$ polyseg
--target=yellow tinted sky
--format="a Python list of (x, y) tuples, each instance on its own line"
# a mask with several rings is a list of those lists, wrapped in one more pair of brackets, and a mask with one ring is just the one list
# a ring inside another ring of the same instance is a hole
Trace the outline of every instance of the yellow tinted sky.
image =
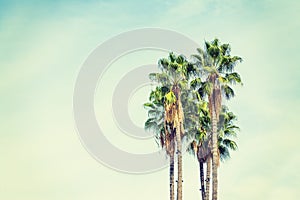
[[(115, 1), (88, 1), (84, 3), (77, 1), (26, 1), (28, 2), (6, 1), (0, 2), (0, 132), (0, 199), (11, 200), (57, 200), (136, 199), (141, 198), (148, 200), (168, 198), (168, 170), (166, 169), (151, 174), (135, 175), (120, 173), (103, 166), (91, 157), (80, 143), (73, 118), (72, 101), (75, 81), (82, 64), (93, 49), (106, 40), (122, 32), (142, 27), (157, 27), (175, 30), (188, 36), (202, 45), (204, 40), (210, 40), (216, 37), (232, 45), (232, 53), (242, 56), (245, 61), (237, 67), (243, 78), (244, 87), (236, 87), (237, 97), (228, 104), (238, 116), (241, 129), (239, 140), (239, 150), (232, 154), (232, 159), (222, 165), (220, 169), (220, 199), (225, 200), (241, 199), (274, 200), (285, 198), (291, 200), (300, 196), (299, 189), (300, 178), (297, 170), (300, 166), (300, 158), (298, 154), (299, 128), (299, 73), (298, 64), (300, 25), (299, 18), (300, 4), (296, 1), (265, 1), (219, 0), (153, 1), (145, 3), (138, 1)], [(101, 94), (97, 92), (95, 105), (98, 120), (104, 122), (108, 138), (116, 145), (131, 152), (151, 152), (157, 147), (153, 140), (137, 140), (129, 138), (117, 129), (111, 114), (111, 91), (121, 76), (134, 65), (156, 63), (158, 58), (168, 54), (146, 51), (131, 54), (113, 64), (101, 81), (109, 86), (103, 90), (105, 97), (101, 98)], [(186, 154), (184, 162), (184, 199), (199, 199), (198, 167), (195, 160)], [(129, 104), (130, 114), (139, 113), (132, 119), (139, 125), (145, 118), (141, 106), (146, 99), (147, 87), (137, 91)], [(119, 68), (125, 64), (125, 68), (120, 73)]]

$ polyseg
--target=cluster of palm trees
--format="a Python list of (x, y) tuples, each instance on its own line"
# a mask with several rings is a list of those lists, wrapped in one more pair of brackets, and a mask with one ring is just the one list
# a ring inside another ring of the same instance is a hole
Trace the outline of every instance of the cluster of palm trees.
[[(230, 157), (230, 150), (237, 150), (237, 145), (234, 139), (239, 128), (235, 125), (236, 117), (226, 106), (222, 104), (222, 97), (229, 99), (234, 96), (234, 92), (231, 86), (235, 84), (242, 84), (240, 76), (234, 69), (237, 63), (242, 62), (241, 58), (230, 54), (231, 49), (229, 44), (221, 44), (217, 38), (210, 42), (206, 41), (204, 49), (198, 48), (196, 54), (191, 56), (191, 60), (189, 60), (183, 55), (169, 54), (168, 58), (159, 59), (158, 66), (161, 72), (149, 74), (149, 78), (156, 83), (156, 88), (150, 92), (149, 101), (143, 105), (148, 110), (148, 118), (145, 124), (145, 129), (155, 133), (155, 137), (158, 144), (165, 150), (170, 162), (169, 170), (170, 184), (170, 200), (174, 200), (175, 196), (174, 165), (177, 160), (177, 189), (176, 193), (177, 200), (182, 200), (182, 151), (187, 151), (196, 156), (199, 163), (201, 194), (202, 200), (217, 200), (218, 194), (218, 168), (220, 160), (224, 160)], [(185, 143), (186, 148), (182, 147)]]

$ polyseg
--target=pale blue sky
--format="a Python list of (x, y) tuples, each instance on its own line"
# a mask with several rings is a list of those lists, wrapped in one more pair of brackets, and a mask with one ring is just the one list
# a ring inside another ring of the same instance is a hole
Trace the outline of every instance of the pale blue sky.
[[(133, 199), (142, 198), (147, 200), (168, 198), (168, 169), (145, 175), (132, 175), (119, 173), (101, 165), (88, 154), (81, 144), (76, 132), (73, 118), (72, 99), (74, 84), (81, 65), (93, 49), (106, 40), (122, 32), (142, 27), (156, 27), (174, 30), (189, 36), (200, 44), (215, 37), (232, 45), (233, 53), (244, 57), (244, 62), (236, 68), (241, 74), (245, 84), (236, 88), (237, 97), (228, 104), (238, 116), (241, 129), (238, 151), (232, 154), (232, 159), (220, 167), (220, 196), (221, 200), (248, 199), (266, 200), (295, 199), (300, 195), (299, 189), (300, 177), (297, 169), (300, 167), (300, 158), (297, 152), (298, 143), (300, 139), (298, 117), (300, 110), (300, 85), (298, 64), (300, 25), (299, 19), (300, 5), (297, 0), (277, 1), (208, 0), (148, 1), (115, 1), (62, 1), (0, 1), (0, 118), (1, 122), (0, 135), (0, 199), (13, 200), (44, 200), (121, 199)], [(99, 110), (104, 109), (111, 117), (109, 107), (101, 107), (100, 102), (110, 103), (109, 88), (107, 88), (107, 98), (99, 99), (100, 94), (96, 94), (96, 107), (99, 120), (106, 120), (106, 129), (115, 133), (107, 136), (113, 143), (131, 152), (156, 150), (154, 141), (141, 141), (128, 138), (117, 130), (112, 120)], [(199, 198), (198, 168), (195, 160), (187, 155), (184, 161), (184, 198), (187, 200)], [(133, 117), (134, 122), (140, 125), (145, 117), (141, 105), (145, 99), (145, 90), (138, 91), (129, 106), (131, 114), (137, 112), (139, 117)], [(162, 53), (150, 53), (148, 58), (144, 52), (124, 58), (124, 63), (134, 63), (141, 64), (145, 61), (156, 63), (158, 58)], [(112, 88), (121, 75), (112, 71), (118, 70), (120, 63), (116, 62), (103, 80)]]

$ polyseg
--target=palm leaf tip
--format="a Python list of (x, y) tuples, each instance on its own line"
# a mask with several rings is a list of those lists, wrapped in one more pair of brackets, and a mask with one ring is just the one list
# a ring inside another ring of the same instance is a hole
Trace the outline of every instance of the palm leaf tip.
[(228, 139), (224, 139), (222, 142), (224, 145), (232, 150), (237, 150), (238, 148), (238, 147), (235, 141)]
[(234, 91), (231, 87), (227, 85), (224, 85), (222, 86), (223, 90), (222, 90), (227, 100), (228, 100), (234, 97), (235, 95)]
[(152, 109), (150, 108), (154, 109), (156, 107), (151, 103), (144, 103), (143, 105), (145, 109)]
[(241, 77), (237, 72), (232, 72), (234, 73), (230, 73), (225, 75), (226, 80), (232, 84), (236, 84), (237, 83), (242, 84)]

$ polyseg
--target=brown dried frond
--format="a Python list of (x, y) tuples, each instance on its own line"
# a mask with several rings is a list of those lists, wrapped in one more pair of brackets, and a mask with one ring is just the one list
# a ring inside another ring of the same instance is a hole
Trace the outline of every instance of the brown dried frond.
[(197, 153), (198, 151), (198, 147), (196, 141), (194, 140), (191, 145), (192, 145), (192, 146), (194, 153)]
[(167, 123), (172, 123), (174, 120), (177, 113), (176, 112), (176, 104), (174, 103), (170, 104), (165, 104), (165, 119)]

